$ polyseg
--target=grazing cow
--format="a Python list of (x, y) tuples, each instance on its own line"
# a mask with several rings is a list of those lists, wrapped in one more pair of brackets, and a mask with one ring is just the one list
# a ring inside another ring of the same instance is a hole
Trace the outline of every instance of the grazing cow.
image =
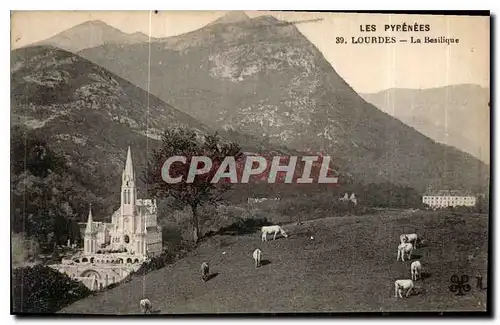
[(208, 280), (209, 272), (209, 266), (208, 262), (204, 262), (201, 264), (201, 268), (202, 278), (203, 282), (206, 282)]
[(407, 290), (405, 296), (408, 297), (413, 289), (414, 289), (414, 285), (413, 280), (407, 279), (399, 279), (401, 280), (396, 280), (394, 284), (395, 288), (395, 298), (399, 297), (403, 298), (402, 294), (403, 290)]
[(145, 314), (150, 313), (151, 313), (152, 309), (152, 304), (149, 299), (144, 299), (140, 300), (140, 306), (141, 312)]
[(397, 260), (399, 261), (400, 256), (403, 262), (404, 260), (404, 255), (407, 254), (408, 256), (408, 260), (412, 259), (411, 258), (411, 254), (413, 250), (413, 245), (409, 243), (403, 243), (398, 246), (398, 251)]
[(357, 199), (354, 193), (352, 193), (349, 199), (354, 205), (357, 205)]
[(261, 250), (257, 248), (253, 253), (253, 258), (255, 262), (255, 266), (256, 268), (261, 266), (262, 251)]
[(410, 270), (411, 268), (411, 272), (412, 280), (416, 281), (417, 280), (421, 278), (421, 272), (422, 266), (420, 262), (421, 261), (414, 261), (411, 265)]
[(267, 243), (267, 234), (274, 234), (273, 240), (275, 240), (278, 233), (279, 233), (286, 238), (288, 237), (288, 236), (284, 230), (278, 225), (275, 225), (271, 226), (264, 226), (261, 228), (262, 234), (262, 238), (261, 236), (262, 241), (266, 241)]
[(400, 236), (401, 243), (410, 243), (414, 246), (415, 250), (417, 247), (416, 247), (418, 239), (418, 235), (414, 233), (412, 234), (404, 234)]

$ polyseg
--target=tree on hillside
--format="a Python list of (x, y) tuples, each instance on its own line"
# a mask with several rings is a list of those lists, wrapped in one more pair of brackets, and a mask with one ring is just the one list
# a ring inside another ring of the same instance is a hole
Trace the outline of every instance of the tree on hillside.
[(10, 151), (11, 173), (17, 175), (27, 171), (31, 174), (37, 177), (45, 177), (51, 172), (60, 172), (65, 170), (65, 159), (51, 150), (44, 139), (38, 136), (36, 137), (30, 134), (18, 126), (14, 126), (11, 131), (11, 146)]
[(87, 297), (91, 292), (83, 283), (71, 278), (67, 275), (46, 266), (38, 265), (33, 267), (22, 267), (13, 269), (11, 281), (12, 285), (11, 298), (12, 296), (12, 310), (16, 313), (22, 313), (26, 314), (33, 313), (54, 313), (66, 306), (80, 299)]
[(65, 194), (61, 185), (64, 181), (64, 177), (51, 172), (44, 178), (35, 176), (28, 172), (17, 175), (12, 175), (12, 186), (11, 190), (12, 208), (12, 229), (15, 233), (22, 232), (28, 236), (36, 239), (40, 245), (41, 251), (48, 252), (54, 251), (55, 245), (65, 243), (69, 235), (69, 229), (71, 218), (74, 217), (74, 213)]
[[(221, 201), (221, 195), (230, 188), (230, 183), (214, 184), (210, 182), (225, 157), (232, 156), (237, 160), (242, 154), (240, 147), (234, 143), (226, 143), (221, 140), (217, 133), (205, 136), (203, 140), (198, 139), (195, 132), (181, 128), (166, 130), (162, 136), (161, 144), (148, 159), (148, 167), (142, 178), (147, 185), (149, 195), (156, 198), (164, 198), (171, 197), (183, 205), (191, 208), (192, 215), (191, 220), (194, 242), (198, 242), (200, 237), (199, 220), (197, 208), (205, 203), (216, 204)], [(195, 176), (193, 182), (186, 182), (191, 162), (193, 156), (205, 156), (211, 158), (213, 164), (211, 170), (207, 173)], [(174, 178), (182, 175), (182, 181), (171, 185), (162, 179), (162, 167), (166, 160), (174, 156), (181, 156), (186, 157), (186, 163), (173, 163), (170, 168), (169, 175)]]
[(383, 183), (371, 183), (364, 187), (360, 194), (364, 198), (365, 206), (387, 208), (416, 208), (423, 207), (421, 200), (421, 196), (415, 189), (405, 186), (398, 185), (387, 182)]
[(474, 210), (479, 213), (489, 213), (489, 205), (490, 203), (489, 196), (487, 193), (486, 195), (482, 194), (477, 196), (476, 203)]
[(68, 238), (75, 242), (78, 235), (75, 230), (77, 219), (79, 207), (83, 207), (86, 215), (89, 202), (93, 203), (100, 202), (92, 193), (82, 186), (69, 170), (65, 157), (51, 149), (46, 140), (41, 136), (24, 130), (20, 127), (14, 126), (11, 133), (11, 146), (10, 150), (11, 170), (11, 225), (13, 233), (22, 233), (26, 238), (35, 239), (39, 245), (41, 252), (46, 253), (53, 252), (57, 244), (65, 244)]

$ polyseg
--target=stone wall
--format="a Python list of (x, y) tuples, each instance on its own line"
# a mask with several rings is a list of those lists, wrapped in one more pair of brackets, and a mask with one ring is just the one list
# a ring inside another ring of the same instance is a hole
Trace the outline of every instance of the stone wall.
[(69, 276), (84, 283), (90, 290), (100, 290), (114, 283), (119, 282), (126, 278), (130, 273), (139, 269), (142, 263), (132, 264), (104, 264), (82, 263), (80, 264), (60, 264), (50, 265), (50, 267), (68, 275)]

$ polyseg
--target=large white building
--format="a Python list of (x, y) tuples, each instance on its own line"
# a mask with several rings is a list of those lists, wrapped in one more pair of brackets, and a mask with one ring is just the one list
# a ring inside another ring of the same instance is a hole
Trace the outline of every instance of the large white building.
[(462, 195), (456, 191), (441, 191), (436, 194), (430, 195), (424, 195), (422, 198), (422, 202), (433, 208), (442, 208), (451, 206), (455, 207), (456, 206), (462, 206), (471, 207), (475, 206), (476, 202), (476, 197), (468, 195)]
[(52, 265), (52, 267), (82, 282), (92, 290), (96, 290), (121, 280), (133, 271), (137, 270), (143, 262), (147, 261), (150, 257), (162, 254), (162, 231), (157, 222), (157, 209), (156, 200), (146, 199), (137, 199), (135, 179), (135, 174), (133, 168), (131, 152), (129, 146), (125, 166), (122, 173), (121, 200), (120, 208), (112, 214), (111, 223), (93, 221), (91, 208), (89, 213), (84, 234), (84, 247), (83, 252), (79, 252), (68, 259), (63, 259), (61, 264)]
[(160, 254), (162, 250), (162, 233), (160, 228), (157, 223), (157, 209), (156, 200), (146, 199), (137, 199), (135, 179), (130, 148), (129, 146), (125, 167), (122, 173), (121, 200), (120, 208), (114, 212), (111, 218), (111, 223), (94, 222), (90, 211), (85, 231), (84, 242), (84, 252), (87, 254), (94, 254), (99, 250), (103, 252), (121, 250), (142, 258), (146, 256), (152, 256)]

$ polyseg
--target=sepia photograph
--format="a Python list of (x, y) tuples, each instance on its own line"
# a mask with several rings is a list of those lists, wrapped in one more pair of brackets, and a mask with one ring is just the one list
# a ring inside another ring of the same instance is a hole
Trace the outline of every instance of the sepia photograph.
[(12, 315), (118, 315), (194, 315), (330, 315), (383, 314), (442, 315), (457, 313), (480, 315), (491, 313), (491, 228), (490, 11), (401, 13), (393, 12), (235, 11), (20, 11), (10, 11), (10, 311)]

